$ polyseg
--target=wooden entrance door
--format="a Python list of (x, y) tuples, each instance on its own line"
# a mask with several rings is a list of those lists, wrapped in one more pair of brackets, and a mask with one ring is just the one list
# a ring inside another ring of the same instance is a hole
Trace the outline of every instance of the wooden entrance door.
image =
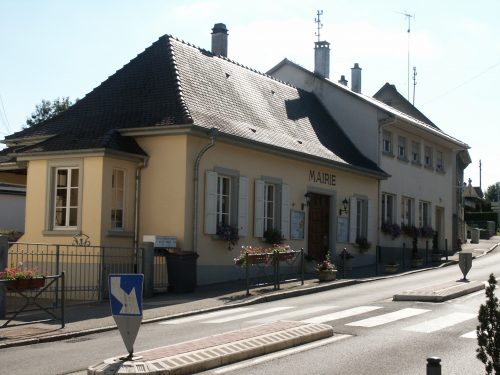
[(308, 220), (308, 254), (318, 260), (323, 260), (329, 248), (329, 244), (330, 240), (329, 237), (330, 201), (330, 197), (325, 195), (310, 193), (309, 213)]

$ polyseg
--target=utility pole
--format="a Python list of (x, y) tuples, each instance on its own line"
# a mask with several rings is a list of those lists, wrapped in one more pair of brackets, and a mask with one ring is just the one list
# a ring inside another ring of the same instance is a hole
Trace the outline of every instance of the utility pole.
[(479, 161), (479, 179), (480, 183), (479, 186), (482, 192), (482, 163), (480, 159)]
[(408, 13), (405, 13), (397, 12), (405, 16), (408, 20), (408, 27), (407, 31), (408, 37), (407, 64), (407, 100), (410, 101), (410, 42), (411, 22), (411, 18), (415, 18), (415, 15), (412, 15)]
[(415, 87), (417, 83), (416, 80), (417, 73), (415, 65), (413, 68), (413, 102), (413, 106), (415, 106)]

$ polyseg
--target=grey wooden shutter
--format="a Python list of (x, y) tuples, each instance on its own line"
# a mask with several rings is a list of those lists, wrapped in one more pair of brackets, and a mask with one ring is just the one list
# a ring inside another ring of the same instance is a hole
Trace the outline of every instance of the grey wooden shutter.
[(282, 236), (286, 239), (290, 239), (290, 216), (289, 193), (289, 186), (286, 184), (282, 184), (281, 205), (281, 230)]
[(217, 173), (212, 171), (207, 170), (205, 177), (205, 211), (204, 215), (205, 219), (204, 224), (204, 230), (206, 234), (216, 234), (217, 224)]
[(248, 178), (240, 176), (239, 179), (239, 184), (238, 207), (238, 232), (239, 236), (248, 236)]
[(260, 180), (255, 180), (255, 191), (254, 214), (254, 237), (263, 237), (264, 231), (264, 197), (265, 185), (264, 181)]
[(351, 243), (355, 243), (356, 239), (357, 227), (357, 200), (355, 197), (351, 197), (350, 200), (349, 222), (349, 242)]

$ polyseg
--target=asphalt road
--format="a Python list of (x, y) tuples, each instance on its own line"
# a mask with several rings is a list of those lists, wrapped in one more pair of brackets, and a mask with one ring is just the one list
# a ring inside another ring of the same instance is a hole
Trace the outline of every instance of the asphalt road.
[[(390, 299), (395, 293), (462, 278), (458, 265), (440, 269), (376, 281), (304, 296), (251, 306), (239, 310), (228, 311), (176, 321), (143, 325), (135, 344), (135, 352), (259, 324), (266, 321), (279, 319), (300, 320), (318, 319), (334, 327), (336, 341), (316, 343), (317, 348), (299, 347), (291, 352), (276, 353), (274, 357), (260, 357), (252, 361), (213, 370), (206, 373), (276, 374), (424, 374), (427, 356), (440, 356), (443, 361), (443, 374), (484, 374), (482, 365), (475, 357), (476, 339), (461, 336), (473, 331), (477, 323), (476, 316), (480, 304), (484, 302), (484, 292), (479, 292), (440, 304), (407, 302), (394, 302)], [(82, 373), (90, 365), (106, 358), (124, 354), (125, 348), (117, 331), (113, 331), (64, 341), (0, 350), (1, 373), (16, 375), (29, 373), (44, 374), (59, 374)], [(496, 250), (490, 254), (474, 261), (469, 279), (486, 280), (491, 271), (500, 277), (500, 251)], [(459, 322), (447, 327), (453, 321)]]

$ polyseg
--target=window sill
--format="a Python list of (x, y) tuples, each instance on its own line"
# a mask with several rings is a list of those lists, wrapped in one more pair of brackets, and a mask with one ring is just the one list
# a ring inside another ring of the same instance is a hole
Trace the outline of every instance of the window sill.
[(42, 231), (42, 234), (45, 236), (62, 236), (73, 237), (80, 234), (80, 231), (75, 229), (62, 230), (60, 229), (58, 230), (46, 230)]
[(106, 236), (109, 237), (130, 237), (130, 238), (134, 236), (134, 232), (115, 230), (109, 230), (106, 232)]

